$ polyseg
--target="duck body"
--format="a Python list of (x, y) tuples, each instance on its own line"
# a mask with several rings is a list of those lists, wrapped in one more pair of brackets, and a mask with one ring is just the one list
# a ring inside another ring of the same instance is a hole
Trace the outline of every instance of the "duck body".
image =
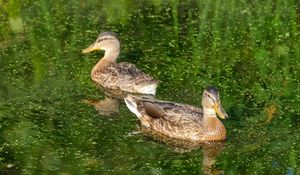
[(99, 85), (111, 94), (118, 94), (118, 92), (122, 92), (142, 94), (148, 94), (155, 95), (156, 89), (158, 85), (158, 81), (141, 71), (133, 64), (125, 62), (119, 63), (113, 63), (109, 65), (103, 70), (96, 70), (96, 72), (92, 72), (91, 77), (94, 82)]
[[(226, 130), (224, 126), (221, 121), (217, 117), (215, 111), (211, 105), (212, 108), (204, 108), (204, 110), (190, 105), (158, 100), (143, 97), (129, 96), (125, 98), (125, 102), (130, 111), (131, 111), (138, 117), (141, 122), (141, 125), (161, 134), (174, 138), (183, 140), (198, 141), (220, 141), (226, 139)], [(225, 118), (227, 114), (220, 108), (224, 115), (220, 114)]]
[(96, 65), (93, 68), (91, 72), (91, 77), (94, 82), (101, 87), (105, 89), (110, 94), (114, 95), (128, 93), (144, 94), (155, 95), (157, 86), (159, 81), (155, 80), (152, 76), (146, 74), (140, 70), (134, 65), (126, 62), (116, 63), (116, 61), (120, 53), (120, 42), (115, 33), (111, 32), (105, 32), (100, 34), (96, 41), (92, 45), (82, 51), (86, 53), (96, 50), (105, 50), (104, 57), (100, 59)]

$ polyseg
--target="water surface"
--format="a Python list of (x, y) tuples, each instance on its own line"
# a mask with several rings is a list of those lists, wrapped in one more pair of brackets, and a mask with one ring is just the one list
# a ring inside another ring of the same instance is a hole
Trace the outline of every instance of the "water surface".
[[(9, 0), (0, 2), (0, 135), (0, 169), (2, 174), (201, 174), (209, 172), (228, 174), (300, 174), (300, 168), (300, 100), (299, 68), (300, 64), (300, 11), (299, 2), (293, 1), (214, 1), (162, 1), (158, 0), (140, 1), (79, 1), (71, 0), (67, 2), (51, 1)], [(113, 31), (119, 34), (122, 44), (122, 50), (118, 61), (125, 61), (133, 63), (143, 71), (162, 81), (158, 89), (157, 98), (200, 106), (202, 90), (206, 85), (215, 85), (219, 89), (222, 103), (230, 118), (223, 121), (227, 129), (228, 140), (214, 159), (211, 169), (207, 170), (203, 164), (207, 151), (205, 147), (184, 152), (142, 134), (130, 134), (137, 130), (138, 119), (121, 102), (118, 112), (110, 116), (101, 115), (95, 108), (83, 102), (84, 99), (104, 99), (104, 95), (90, 79), (90, 71), (104, 52), (97, 52), (82, 56), (81, 50), (93, 42), (99, 33), (104, 31)]]

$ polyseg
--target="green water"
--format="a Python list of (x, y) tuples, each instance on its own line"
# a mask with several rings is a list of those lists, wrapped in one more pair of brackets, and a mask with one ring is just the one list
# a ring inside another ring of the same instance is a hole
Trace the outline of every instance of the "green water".
[(81, 50), (93, 42), (101, 31), (113, 31), (118, 33), (122, 43), (122, 51), (118, 60), (134, 63), (137, 67), (161, 81), (156, 98), (199, 106), (203, 88), (208, 85), (215, 85), (219, 89), (223, 105), (230, 118), (223, 121), (227, 131), (228, 138), (224, 147), (216, 157), (212, 169), (221, 174), (276, 174), (299, 175), (300, 171), (300, 34), (300, 2), (295, 0), (284, 0), (248, 1), (244, 0), (167, 1), (158, 0), (136, 1), (98, 1), (72, 0), (68, 1), (0, 0), (0, 165), (0, 174), (167, 174), (202, 174), (206, 172), (203, 164), (205, 149), (195, 149), (191, 151), (179, 152), (173, 147), (140, 134), (131, 134), (135, 130), (139, 120), (121, 103), (119, 112), (109, 117), (101, 115), (91, 106), (82, 102), (83, 99), (103, 99), (104, 95), (90, 79), (90, 71), (104, 52), (97, 52), (82, 56)]

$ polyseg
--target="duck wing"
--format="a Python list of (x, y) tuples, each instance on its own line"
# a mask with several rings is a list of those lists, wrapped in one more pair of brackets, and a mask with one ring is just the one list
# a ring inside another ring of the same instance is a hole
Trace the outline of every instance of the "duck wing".
[(143, 97), (139, 97), (130, 95), (124, 99), (127, 106), (129, 110), (135, 114), (139, 119), (142, 126), (146, 127), (154, 131), (173, 138), (188, 140), (200, 140), (202, 137), (204, 132), (202, 127), (203, 119), (203, 114), (202, 109), (193, 106), (171, 102), (157, 100), (149, 98)]
[(187, 125), (189, 123), (194, 123), (198, 124), (202, 122), (203, 114), (202, 109), (192, 106), (189, 105), (170, 102), (147, 99), (144, 98), (141, 102), (141, 105), (137, 105), (144, 109), (140, 109), (148, 116), (151, 117), (155, 120), (156, 119), (161, 120), (161, 122), (167, 122), (171, 124), (173, 126)]
[[(104, 71), (98, 76), (100, 80), (99, 84), (101, 84), (104, 88), (117, 89), (124, 91), (135, 93), (145, 93), (153, 91), (155, 92), (158, 82), (157, 80), (156, 80), (151, 76), (147, 74), (136, 68), (136, 66), (132, 64), (125, 62), (121, 62), (123, 63), (113, 64), (111, 65)], [(146, 88), (149, 87), (148, 89)]]

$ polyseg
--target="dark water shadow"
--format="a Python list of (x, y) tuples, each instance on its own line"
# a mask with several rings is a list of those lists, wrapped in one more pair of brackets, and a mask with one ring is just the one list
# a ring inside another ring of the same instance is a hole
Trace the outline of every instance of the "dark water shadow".
[(182, 140), (171, 138), (156, 132), (150, 129), (145, 127), (139, 126), (139, 131), (146, 136), (146, 137), (167, 145), (170, 150), (180, 154), (184, 153), (188, 153), (194, 151), (198, 151), (202, 150), (203, 155), (202, 159), (201, 170), (203, 174), (208, 175), (219, 174), (223, 174), (225, 170), (217, 169), (215, 167), (216, 159), (219, 154), (221, 153), (225, 146), (225, 141), (215, 142), (203, 141), (205, 142), (195, 142), (184, 140)]

